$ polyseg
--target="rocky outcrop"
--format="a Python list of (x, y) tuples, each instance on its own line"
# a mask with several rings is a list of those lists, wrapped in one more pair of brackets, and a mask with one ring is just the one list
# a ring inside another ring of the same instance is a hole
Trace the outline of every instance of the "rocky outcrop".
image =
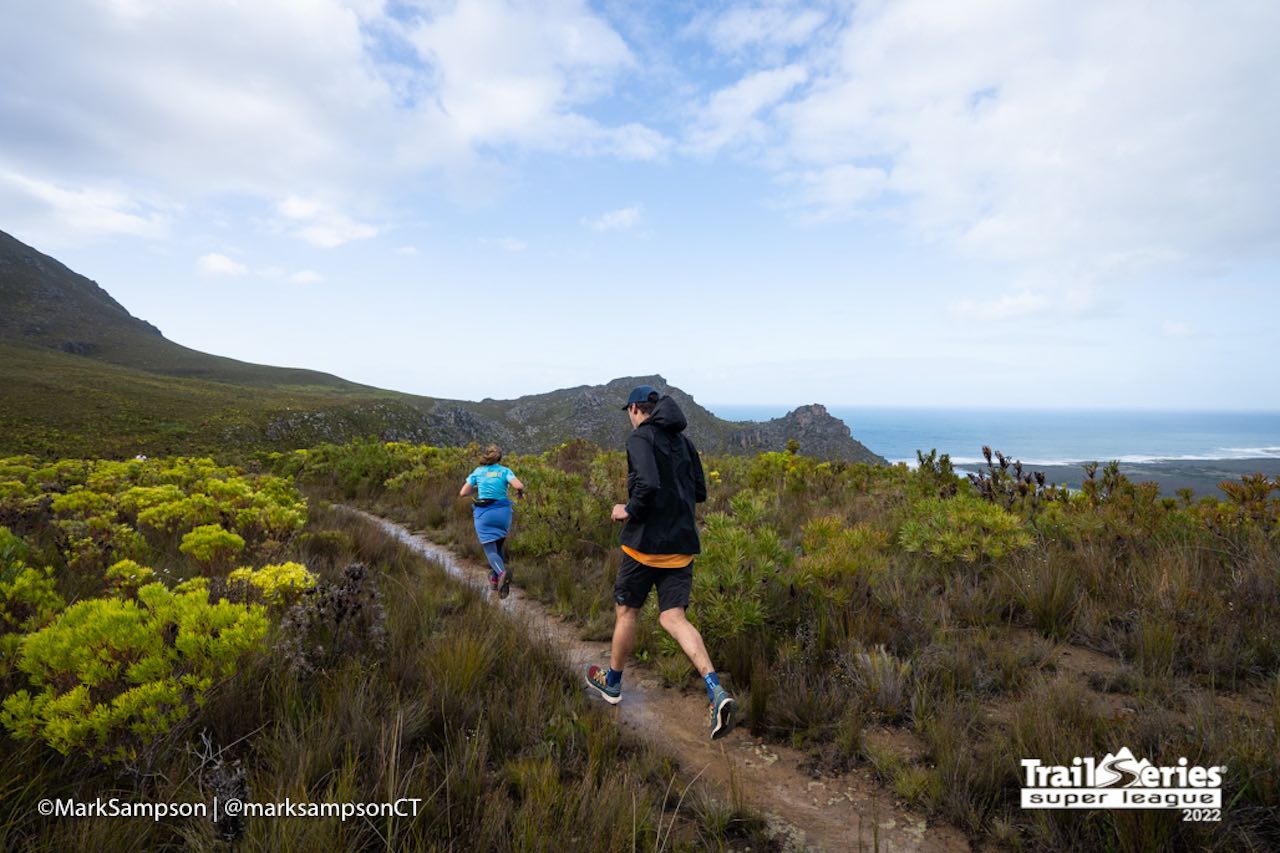
[(854, 439), (848, 426), (841, 420), (831, 415), (822, 404), (812, 404), (797, 408), (783, 417), (764, 422), (743, 425), (731, 434), (729, 440), (734, 449), (749, 452), (783, 449), (792, 438), (799, 444), (800, 452), (806, 455), (852, 461), (884, 464), (885, 460)]
[(440, 403), (430, 410), (437, 433), (448, 438), (445, 443), (494, 442), (515, 452), (540, 452), (565, 441), (583, 439), (604, 447), (622, 447), (632, 427), (620, 406), (634, 386), (647, 384), (675, 399), (689, 420), (688, 433), (700, 450), (711, 453), (751, 453), (785, 449), (791, 439), (799, 443), (801, 453), (824, 458), (884, 464), (883, 459), (852, 438), (849, 427), (818, 404), (800, 407), (780, 418), (764, 422), (732, 422), (717, 417), (686, 392), (657, 375), (617, 378), (604, 385), (581, 386), (508, 400), (485, 399), (477, 403), (456, 402)]
[(731, 422), (717, 417), (686, 393), (657, 376), (619, 378), (601, 386), (582, 386), (508, 400), (456, 401), (429, 401), (420, 408), (392, 400), (331, 409), (294, 411), (276, 414), (267, 424), (264, 437), (271, 442), (296, 442), (299, 446), (324, 441), (340, 442), (373, 434), (385, 440), (417, 441), (443, 445), (495, 442), (511, 453), (537, 453), (578, 438), (608, 448), (622, 448), (632, 427), (620, 407), (632, 387), (646, 383), (677, 400), (689, 421), (688, 433), (702, 452), (746, 454), (784, 450), (792, 439), (807, 456), (882, 464), (884, 460), (852, 438), (849, 427), (818, 404), (803, 406), (785, 416), (765, 422)]

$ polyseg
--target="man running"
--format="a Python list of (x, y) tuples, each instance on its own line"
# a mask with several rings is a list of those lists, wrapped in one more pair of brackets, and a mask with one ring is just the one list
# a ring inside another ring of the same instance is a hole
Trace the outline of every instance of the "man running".
[(620, 537), (623, 554), (614, 590), (616, 617), (609, 668), (590, 666), (585, 681), (612, 705), (621, 701), (622, 669), (635, 644), (639, 614), (652, 587), (657, 586), (660, 625), (676, 640), (704, 680), (710, 703), (710, 736), (714, 740), (728, 733), (735, 723), (736, 703), (720, 683), (699, 632), (685, 617), (692, 586), (692, 563), (701, 548), (694, 515), (695, 503), (707, 500), (706, 485), (700, 458), (691, 441), (682, 433), (688, 422), (674, 400), (645, 385), (633, 389), (625, 406), (634, 430), (627, 440), (628, 478), (628, 503), (613, 506), (612, 520), (624, 523)]

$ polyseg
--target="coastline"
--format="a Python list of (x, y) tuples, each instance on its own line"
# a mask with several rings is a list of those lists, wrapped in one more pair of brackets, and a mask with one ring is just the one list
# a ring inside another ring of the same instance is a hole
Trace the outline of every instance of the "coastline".
[[(1138, 463), (1120, 463), (1119, 471), (1135, 482), (1156, 482), (1164, 496), (1174, 496), (1178, 489), (1191, 488), (1197, 497), (1211, 496), (1220, 498), (1224, 496), (1217, 484), (1223, 481), (1239, 479), (1248, 474), (1261, 473), (1269, 477), (1280, 477), (1280, 457), (1259, 457), (1244, 459), (1199, 460), (1166, 460)], [(1036, 465), (1024, 464), (1024, 472), (1042, 471), (1050, 482), (1078, 489), (1084, 477), (1081, 465)], [(957, 465), (955, 470), (964, 472), (977, 471), (977, 466)], [(1100, 468), (1107, 461), (1100, 459)]]

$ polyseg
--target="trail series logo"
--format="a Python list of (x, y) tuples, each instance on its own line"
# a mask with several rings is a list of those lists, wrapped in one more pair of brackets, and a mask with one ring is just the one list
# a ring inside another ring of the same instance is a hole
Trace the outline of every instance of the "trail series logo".
[(1187, 820), (1220, 820), (1222, 785), (1225, 766), (1209, 766), (1189, 765), (1186, 758), (1180, 758), (1176, 766), (1157, 766), (1144, 759), (1139, 761), (1126, 746), (1100, 760), (1090, 757), (1075, 757), (1070, 766), (1043, 764), (1039, 759), (1022, 759), (1024, 775), (1021, 805), (1023, 809), (1182, 809)]

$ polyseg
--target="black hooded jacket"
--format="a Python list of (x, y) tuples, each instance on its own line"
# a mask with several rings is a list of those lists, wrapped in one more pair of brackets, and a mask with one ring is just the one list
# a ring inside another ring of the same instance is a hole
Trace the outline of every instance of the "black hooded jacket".
[(644, 554), (700, 554), (700, 542), (695, 522), (695, 503), (705, 501), (707, 496), (706, 484), (700, 457), (692, 443), (683, 433), (688, 421), (671, 396), (663, 396), (658, 401), (651, 415), (631, 432), (626, 445), (628, 465), (628, 501), (626, 508), (630, 518), (622, 527), (620, 543)]

